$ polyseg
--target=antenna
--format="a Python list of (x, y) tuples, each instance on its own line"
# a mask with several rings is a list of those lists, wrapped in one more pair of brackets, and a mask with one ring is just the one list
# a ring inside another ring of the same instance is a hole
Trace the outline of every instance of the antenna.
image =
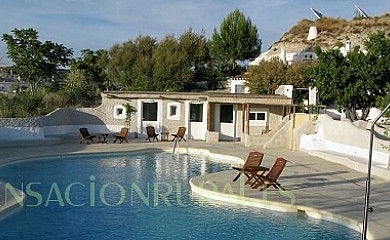
[(310, 8), (310, 9), (316, 18), (316, 20), (321, 19), (323, 15), (324, 14), (322, 14), (313, 8)]
[(368, 16), (361, 8), (356, 5), (355, 4), (356, 12), (357, 17), (363, 18), (367, 18)]

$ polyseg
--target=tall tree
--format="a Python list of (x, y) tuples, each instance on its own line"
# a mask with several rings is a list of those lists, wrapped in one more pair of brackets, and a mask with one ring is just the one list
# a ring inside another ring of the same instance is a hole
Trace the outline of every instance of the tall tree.
[(153, 84), (153, 77), (154, 61), (153, 56), (156, 45), (156, 40), (149, 36), (143, 36), (139, 35), (135, 40), (130, 40), (122, 44), (116, 44), (107, 52), (106, 56), (99, 58), (102, 64), (106, 61), (106, 71), (109, 81), (123, 90), (138, 90), (136, 91), (155, 90), (152, 86)]
[(268, 94), (274, 94), (275, 91), (280, 85), (288, 83), (286, 81), (287, 65), (283, 63), (280, 59), (274, 58), (270, 61), (264, 61), (260, 62), (257, 66), (253, 66), (249, 68), (249, 78), (248, 85), (250, 89), (251, 93)]
[(153, 59), (155, 64), (153, 74), (153, 83), (152, 88), (156, 91), (186, 91), (188, 85), (190, 85), (193, 78), (193, 72), (189, 65), (188, 57), (187, 53), (174, 36), (168, 35), (160, 42), (154, 52)]
[(22, 80), (29, 82), (32, 92), (35, 92), (36, 86), (43, 81), (51, 79), (56, 75), (56, 70), (61, 66), (65, 67), (69, 62), (70, 58), (72, 55), (72, 49), (68, 49), (64, 45), (55, 43), (49, 41), (41, 42), (39, 39), (38, 33), (34, 28), (22, 29), (15, 29), (11, 31), (13, 34), (3, 34), (2, 39), (7, 45), (8, 55), (11, 60), (15, 63), (17, 71)]
[(309, 74), (312, 67), (312, 62), (307, 62), (297, 63), (292, 65), (288, 65), (282, 62), (280, 59), (275, 58), (268, 61), (261, 61), (258, 65), (250, 67), (248, 71), (249, 75), (248, 83), (247, 84), (250, 88), (252, 93), (269, 94), (273, 94), (277, 88), (281, 85), (286, 84), (290, 84), (296, 87), (306, 87), (309, 81)]
[(286, 84), (290, 84), (294, 86), (295, 87), (307, 87), (307, 86), (309, 82), (310, 75), (310, 71), (313, 66), (314, 62), (299, 62), (291, 65), (287, 65), (286, 78)]
[(261, 40), (258, 35), (258, 31), (255, 25), (253, 25), (250, 19), (245, 17), (243, 13), (236, 9), (225, 18), (221, 24), (219, 31), (215, 28), (212, 36), (211, 49), (213, 57), (216, 62), (219, 69), (225, 76), (232, 76), (241, 73), (244, 69), (239, 67), (238, 63), (255, 58), (260, 54), (261, 46)]
[(107, 55), (108, 60), (107, 71), (108, 77), (112, 83), (119, 86), (124, 90), (129, 90), (135, 81), (132, 75), (133, 67), (137, 59), (136, 46), (132, 40), (130, 40), (122, 44), (115, 44), (108, 52), (108, 57)]
[(79, 70), (84, 72), (85, 81), (91, 86), (95, 85), (97, 87), (101, 90), (110, 90), (110, 84), (108, 83), (106, 71), (106, 65), (105, 67), (106, 61), (103, 65), (103, 60), (106, 55), (106, 50), (100, 50), (94, 51), (90, 49), (83, 49), (81, 52), (82, 54), (80, 58), (73, 60), (71, 64), (72, 70)]
[(390, 60), (389, 53), (390, 39), (385, 37), (384, 33), (377, 33), (370, 36), (369, 40), (365, 44), (368, 53), (364, 53), (357, 47), (355, 48), (344, 57), (338, 50), (332, 50), (325, 52), (318, 48), (315, 50), (318, 57), (312, 73), (312, 84), (318, 88), (320, 99), (327, 101), (332, 101), (342, 108), (345, 108), (347, 117), (352, 120), (358, 120), (356, 110), (362, 109), (362, 115), (360, 119), (365, 120), (369, 113), (369, 109), (374, 106), (378, 99), (386, 95), (386, 86), (388, 83), (388, 77), (390, 73)]
[(134, 42), (136, 51), (136, 60), (133, 66), (132, 76), (134, 80), (131, 90), (155, 90), (152, 89), (154, 62), (153, 57), (154, 51), (157, 45), (157, 40), (149, 36), (138, 36)]
[(193, 83), (201, 81), (210, 81), (212, 77), (210, 73), (211, 70), (210, 65), (210, 61), (211, 59), (208, 46), (207, 41), (203, 33), (199, 34), (195, 33), (190, 27), (179, 38), (179, 42), (184, 51), (187, 56), (188, 65), (193, 71)]

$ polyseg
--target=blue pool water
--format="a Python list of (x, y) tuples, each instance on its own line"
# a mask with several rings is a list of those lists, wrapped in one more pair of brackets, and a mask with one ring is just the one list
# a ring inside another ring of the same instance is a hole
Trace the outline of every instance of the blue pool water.
[(127, 153), (59, 157), (18, 163), (5, 166), (0, 169), (0, 179), (26, 192), (27, 199), (24, 207), (2, 221), (0, 225), (0, 239), (156, 239), (358, 239), (360, 234), (345, 227), (325, 221), (319, 221), (294, 214), (290, 214), (205, 200), (191, 194), (188, 182), (190, 177), (231, 168), (230, 166), (214, 162), (203, 156), (187, 155), (174, 155), (163, 152), (138, 155)]

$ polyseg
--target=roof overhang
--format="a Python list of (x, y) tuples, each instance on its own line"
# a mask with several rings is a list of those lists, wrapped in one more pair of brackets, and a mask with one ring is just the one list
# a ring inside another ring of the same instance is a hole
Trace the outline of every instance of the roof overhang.
[(106, 92), (102, 92), (102, 96), (110, 99), (125, 99), (129, 100), (142, 99), (159, 99), (178, 100), (183, 101), (187, 100), (191, 101), (203, 101), (211, 103), (230, 104), (255, 104), (270, 105), (289, 106), (293, 106), (293, 100), (285, 96), (279, 95), (268, 95), (250, 94), (228, 93), (202, 92), (203, 93), (185, 92), (144, 92), (122, 91), (110, 91)]

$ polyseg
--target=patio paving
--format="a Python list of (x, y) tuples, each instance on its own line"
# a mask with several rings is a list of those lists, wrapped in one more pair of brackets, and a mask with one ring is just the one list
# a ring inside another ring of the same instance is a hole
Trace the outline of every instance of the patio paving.
[[(179, 152), (186, 148), (190, 152), (200, 149), (208, 149), (211, 153), (229, 155), (245, 159), (249, 151), (254, 150), (266, 153), (262, 165), (271, 167), (276, 157), (283, 157), (289, 160), (279, 180), (286, 189), (286, 193), (271, 189), (265, 193), (243, 184), (244, 178), (236, 182), (231, 182), (238, 172), (231, 170), (215, 173), (193, 178), (191, 183), (195, 192), (210, 198), (284, 211), (290, 211), (308, 214), (310, 216), (330, 220), (346, 225), (357, 230), (361, 224), (363, 213), (366, 174), (330, 160), (332, 154), (327, 154), (326, 159), (303, 152), (274, 149), (267, 149), (245, 148), (240, 143), (230, 142), (222, 142), (214, 144), (195, 141), (181, 142)], [(130, 139), (129, 143), (117, 144), (112, 144), (113, 139), (109, 139), (109, 144), (79, 144), (79, 139), (62, 141), (52, 141), (0, 142), (0, 165), (19, 160), (31, 159), (44, 156), (63, 155), (79, 153), (89, 153), (131, 151), (147, 149), (155, 149), (172, 150), (173, 142), (148, 143), (143, 139)], [(390, 182), (378, 177), (373, 177), (371, 183), (370, 205), (374, 210), (369, 216), (369, 239), (390, 239)], [(4, 200), (2, 196), (0, 203), (3, 207)], [(0, 197), (4, 194), (0, 191)]]

